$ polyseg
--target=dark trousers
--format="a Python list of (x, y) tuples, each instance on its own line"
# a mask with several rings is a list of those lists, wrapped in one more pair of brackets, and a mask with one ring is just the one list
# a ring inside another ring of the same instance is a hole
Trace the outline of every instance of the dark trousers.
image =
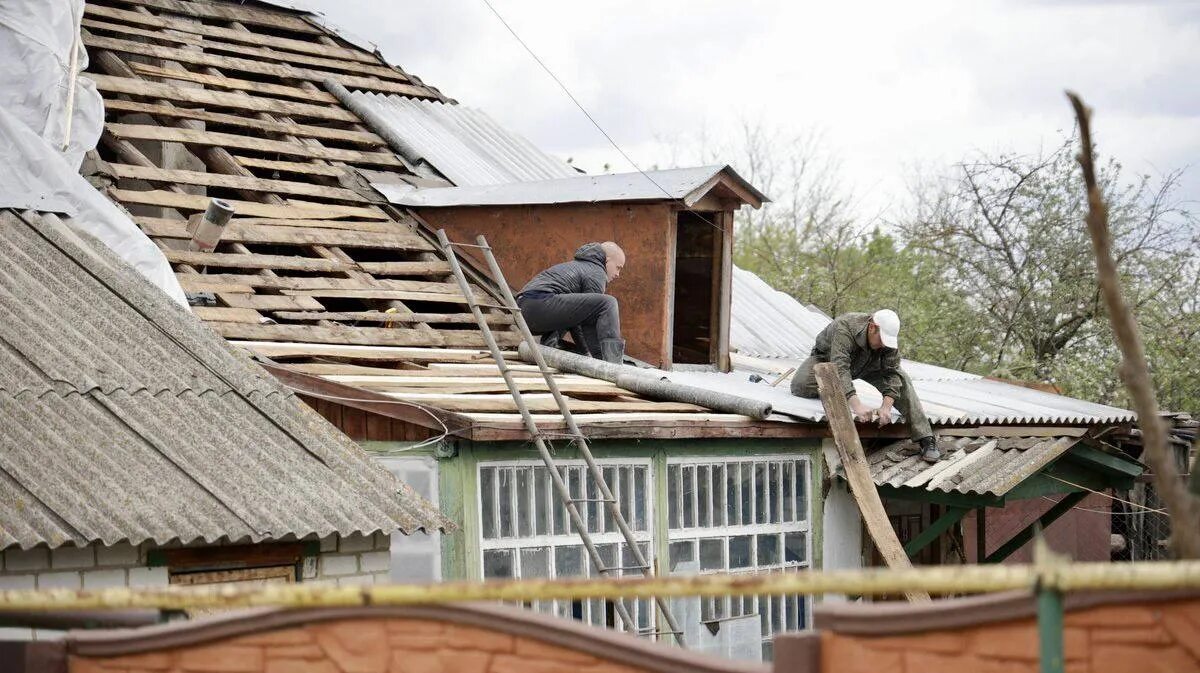
[[(900, 375), (904, 385), (898, 397), (894, 398), (894, 405), (909, 425), (911, 438), (915, 440), (932, 435), (932, 428), (923, 410), (912, 382), (908, 375), (901, 370)], [(791, 391), (794, 396), (813, 399), (820, 397), (813, 367), (819, 363), (810, 356), (797, 369), (791, 381)], [(860, 378), (876, 387), (880, 386), (880, 380), (868, 374)]]
[(533, 299), (519, 298), (518, 304), (531, 331), (535, 334), (559, 333), (569, 331), (582, 334), (584, 343), (575, 345), (586, 348), (594, 358), (602, 358), (602, 340), (621, 338), (618, 303), (615, 297), (606, 294), (580, 293), (551, 295), (546, 297)]

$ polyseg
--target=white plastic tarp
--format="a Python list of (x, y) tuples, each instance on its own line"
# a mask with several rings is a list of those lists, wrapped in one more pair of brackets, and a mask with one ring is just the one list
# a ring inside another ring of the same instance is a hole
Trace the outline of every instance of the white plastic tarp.
[[(121, 210), (78, 174), (84, 153), (94, 148), (103, 127), (103, 102), (90, 81), (83, 77), (76, 78), (69, 146), (63, 151), (72, 49), (83, 12), (83, 0), (0, 0), (0, 119), (0, 206), (67, 214), (71, 226), (97, 238), (180, 304), (187, 306), (185, 295), (163, 254)], [(80, 44), (76, 69), (86, 68), (86, 54)]]

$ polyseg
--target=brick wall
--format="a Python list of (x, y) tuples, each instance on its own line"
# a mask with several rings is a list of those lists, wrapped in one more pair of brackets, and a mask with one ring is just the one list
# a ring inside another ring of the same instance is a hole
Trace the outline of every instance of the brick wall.
[[(1040, 670), (1036, 619), (1030, 618), (953, 630), (947, 629), (928, 633), (874, 637), (846, 635), (830, 631), (821, 632), (820, 670), (829, 673), (845, 673), (885, 671), (892, 673), (962, 673), (970, 671), (986, 671), (994, 673), (1036, 673)], [(1064, 641), (1067, 673), (1150, 673), (1154, 671), (1200, 671), (1200, 599), (1154, 604), (1107, 605), (1068, 613), (1065, 618)]]
[(475, 605), (285, 611), (249, 616), (234, 615), (213, 622), (174, 625), (166, 630), (156, 629), (83, 635), (65, 642), (69, 673), (155, 673), (159, 672), (254, 673), (660, 673), (685, 670), (694, 673), (769, 673), (765, 666), (710, 657), (557, 618), (508, 607)]
[(386, 583), (389, 578), (391, 537), (380, 532), (373, 535), (330, 536), (321, 540), (320, 553), (316, 560), (315, 568), (310, 568), (311, 564), (307, 562), (303, 580), (323, 584), (344, 586), (351, 585), (367, 585), (377, 583)]

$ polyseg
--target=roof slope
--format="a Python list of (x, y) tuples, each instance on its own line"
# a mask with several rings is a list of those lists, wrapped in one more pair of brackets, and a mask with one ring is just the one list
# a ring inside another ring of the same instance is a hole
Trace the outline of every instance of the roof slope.
[[(411, 162), (397, 154), (321, 85), (329, 77), (361, 96), (366, 92), (409, 96), (452, 116), (442, 94), (373, 54), (344, 41), (306, 15), (256, 5), (202, 0), (103, 0), (85, 5), (84, 42), (89, 52), (89, 72), (105, 99), (106, 123), (99, 153), (106, 162), (91, 179), (111, 181), (106, 195), (132, 212), (134, 221), (165, 253), (186, 292), (212, 292), (216, 306), (194, 306), (194, 313), (233, 343), (311, 374), (342, 378), (356, 388), (461, 413), (476, 421), (521, 429), (520, 420), (443, 255), (413, 215), (392, 206), (367, 184), (371, 181), (422, 181)], [(582, 422), (616, 413), (655, 413), (696, 419), (705, 409), (642, 399), (608, 383), (566, 379), (569, 397)], [(237, 212), (214, 253), (186, 251), (187, 218), (204, 210), (211, 196), (229, 199)], [(500, 346), (512, 347), (519, 341), (508, 314), (487, 308)], [(156, 143), (178, 143), (190, 153), (187, 170), (147, 147)], [(555, 417), (548, 395), (528, 397), (536, 409)], [(496, 304), (481, 276), (473, 289), (483, 304)], [(481, 131), (475, 141), (492, 140)]]
[[(934, 365), (904, 359), (902, 367), (913, 380), (926, 412), (933, 423), (952, 425), (1036, 423), (1072, 424), (1113, 423), (1134, 420), (1134, 414), (1126, 410), (1036, 390)], [(770, 286), (751, 272), (735, 267), (731, 313), (730, 344), (735, 351), (734, 364), (739, 370), (782, 373), (806, 360), (818, 333), (831, 321), (828, 317)], [(775, 388), (745, 382), (746, 375), (687, 375), (691, 378), (682, 382), (728, 390), (735, 386), (751, 395), (755, 389), (773, 402), (775, 411), (798, 418), (816, 421), (824, 420), (824, 412), (820, 401), (797, 398), (790, 395), (785, 381)], [(868, 403), (881, 401), (879, 393), (867, 383), (855, 381), (858, 392)]]
[(75, 235), (56, 216), (0, 210), (0, 377), (0, 483), (0, 547), (91, 543), (241, 540), (442, 528), (449, 523), (432, 505), (396, 479), (262, 370), (169, 300), (101, 244)]

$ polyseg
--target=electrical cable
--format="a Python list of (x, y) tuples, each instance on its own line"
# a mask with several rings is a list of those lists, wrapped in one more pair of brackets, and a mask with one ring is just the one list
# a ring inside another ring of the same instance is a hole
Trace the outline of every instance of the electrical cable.
[(489, 0), (481, 0), (511, 35), (562, 90), (567, 96), (589, 121), (630, 165), (664, 194), (669, 200), (678, 202), (695, 214), (712, 227), (724, 233), (724, 227), (716, 224), (701, 213), (695, 211), (691, 211), (686, 202), (674, 196), (650, 176), (628, 155), (588, 111), (564, 83), (543, 61), (517, 33), (507, 21), (492, 4)]
[(368, 402), (374, 404), (395, 404), (419, 409), (437, 422), (443, 428), (440, 436), (424, 440), (420, 443), (398, 450), (401, 451), (411, 451), (429, 445), (438, 443), (447, 437), (460, 431), (450, 431), (443, 420), (427, 407), (403, 400), (384, 400), (337, 396), (317, 393), (304, 389), (284, 384), (288, 388), (299, 394), (331, 401)]
[(1076, 488), (1128, 505), (1135, 508), (1149, 512), (1163, 514), (1169, 516), (1167, 510), (1150, 508), (1140, 504), (1113, 496), (1069, 481), (1053, 475), (1046, 474), (1051, 478)]

